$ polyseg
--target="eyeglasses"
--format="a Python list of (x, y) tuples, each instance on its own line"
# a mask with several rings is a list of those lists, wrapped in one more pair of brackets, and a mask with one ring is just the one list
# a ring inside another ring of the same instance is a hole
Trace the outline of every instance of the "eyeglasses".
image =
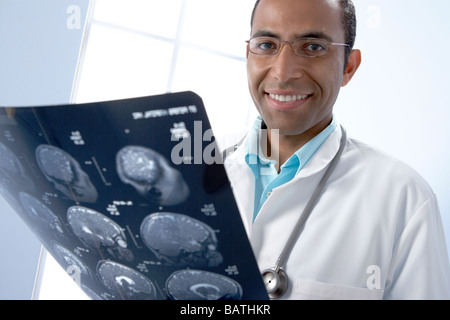
[(328, 46), (344, 46), (349, 47), (349, 44), (330, 42), (324, 39), (318, 38), (300, 38), (293, 41), (282, 41), (276, 38), (262, 36), (252, 38), (246, 42), (248, 43), (250, 52), (257, 55), (276, 55), (280, 51), (283, 44), (290, 44), (294, 53), (298, 56), (313, 58), (323, 56), (328, 52)]

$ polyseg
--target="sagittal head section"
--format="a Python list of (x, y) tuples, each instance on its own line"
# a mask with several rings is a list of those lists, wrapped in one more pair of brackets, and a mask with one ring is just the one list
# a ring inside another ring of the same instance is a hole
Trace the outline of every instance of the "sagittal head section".
[(62, 235), (64, 232), (62, 223), (58, 217), (45, 205), (43, 203), (32, 196), (24, 192), (19, 192), (19, 198), (21, 203), (24, 211), (31, 220), (34, 227), (45, 230), (50, 230), (55, 231), (56, 234)]
[(97, 201), (98, 193), (95, 187), (91, 182), (89, 177), (82, 169), (79, 163), (74, 158), (64, 151), (54, 146), (48, 145), (39, 145), (36, 149), (35, 154), (38, 165), (47, 180), (53, 183), (54, 187), (65, 196), (70, 199), (77, 202), (84, 202), (93, 203)]
[(92, 249), (99, 250), (103, 257), (104, 252), (113, 257), (128, 261), (133, 261), (133, 254), (127, 247), (127, 239), (121, 227), (112, 220), (102, 214), (91, 209), (79, 206), (73, 206), (68, 209), (67, 216), (67, 220), (73, 232), (83, 244)]
[(84, 280), (86, 276), (87, 277), (91, 277), (91, 272), (84, 262), (77, 256), (72, 252), (58, 243), (53, 242), (50, 250), (52, 254), (60, 265), (62, 266), (65, 271), (69, 270), (69, 268), (77, 269), (82, 276), (80, 280)]
[(185, 215), (166, 212), (159, 212), (147, 216), (143, 221), (140, 229), (141, 237), (146, 245), (155, 255), (159, 260), (170, 265), (196, 267), (214, 267), (219, 265), (223, 260), (221, 253), (217, 251), (218, 243), (214, 230), (206, 224)]
[(116, 156), (116, 169), (121, 181), (134, 187), (139, 194), (156, 204), (164, 206), (170, 206), (177, 205), (185, 201), (189, 194), (189, 189), (180, 172), (170, 166), (167, 160), (160, 154), (151, 149), (139, 146), (128, 146), (121, 149)]
[(0, 184), (5, 188), (10, 189), (18, 187), (21, 188), (27, 187), (27, 189), (33, 189), (33, 182), (29, 178), (25, 172), (25, 169), (21, 163), (18, 156), (10, 149), (6, 146), (0, 142)]
[(5, 172), (12, 176), (25, 176), (24, 170), (19, 160), (15, 154), (7, 147), (4, 144), (0, 143), (0, 155), (1, 153), (0, 162), (0, 170), (2, 173)]
[(243, 290), (239, 283), (229, 278), (222, 275), (210, 272), (198, 270), (181, 270), (173, 273), (168, 279), (166, 283), (166, 290), (171, 300), (238, 300), (242, 299)]
[(109, 289), (114, 296), (118, 299), (129, 300), (127, 299), (140, 300), (155, 300), (157, 297), (155, 285), (150, 280), (140, 273), (135, 270), (128, 267), (112, 261), (103, 260), (98, 263), (97, 270), (99, 278), (105, 287)]

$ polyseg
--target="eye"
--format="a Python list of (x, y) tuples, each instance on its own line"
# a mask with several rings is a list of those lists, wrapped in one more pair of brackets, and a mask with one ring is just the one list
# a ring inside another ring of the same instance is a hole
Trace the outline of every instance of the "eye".
[(273, 50), (277, 47), (276, 46), (273, 42), (265, 41), (266, 42), (262, 42), (258, 43), (258, 49), (265, 51), (269, 50)]
[(250, 45), (253, 52), (260, 54), (269, 54), (277, 51), (278, 47), (278, 43), (276, 39), (269, 38), (265, 37), (259, 37), (251, 40)]
[(323, 50), (326, 50), (326, 47), (324, 45), (316, 43), (312, 43), (308, 45), (305, 48), (305, 50), (311, 51), (315, 52)]
[(327, 46), (326, 44), (319, 41), (308, 41), (308, 42), (302, 45), (301, 48), (302, 53), (308, 56), (320, 56), (326, 53), (327, 51)]

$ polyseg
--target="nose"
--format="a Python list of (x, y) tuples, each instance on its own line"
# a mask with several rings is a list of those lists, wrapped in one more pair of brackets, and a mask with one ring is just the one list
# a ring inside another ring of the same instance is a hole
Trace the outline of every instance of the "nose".
[(304, 71), (302, 65), (301, 59), (304, 59), (296, 55), (293, 50), (292, 44), (285, 42), (281, 46), (280, 50), (276, 55), (272, 56), (271, 67), (270, 73), (277, 80), (282, 82), (286, 82), (303, 77)]

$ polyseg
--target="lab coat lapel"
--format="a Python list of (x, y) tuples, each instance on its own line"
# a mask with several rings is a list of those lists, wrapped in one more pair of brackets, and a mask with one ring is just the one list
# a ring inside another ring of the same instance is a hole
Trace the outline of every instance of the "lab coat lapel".
[(246, 141), (244, 141), (238, 149), (225, 160), (225, 167), (230, 181), (236, 183), (232, 183), (233, 192), (246, 230), (249, 237), (251, 232), (253, 219), (252, 215), (254, 208), (255, 186), (255, 181), (253, 173), (245, 161), (245, 149)]
[(293, 181), (306, 177), (310, 176), (319, 172), (325, 169), (330, 163), (338, 151), (340, 146), (340, 140), (342, 136), (341, 126), (337, 124), (336, 128), (330, 136), (323, 144), (316, 153), (309, 161), (305, 166), (293, 179)]
[[(240, 211), (242, 219), (248, 235), (250, 238), (253, 222), (254, 201), (255, 191), (255, 179), (251, 170), (245, 161), (245, 147), (248, 139), (244, 139), (246, 140), (238, 147), (236, 151), (229, 156), (225, 162), (225, 167), (230, 180), (235, 183), (231, 185)], [(277, 201), (276, 193), (283, 192), (283, 188), (289, 188), (290, 183), (295, 183), (297, 180), (311, 176), (324, 170), (338, 151), (342, 134), (339, 123), (335, 130), (303, 169), (289, 182), (279, 187), (274, 189), (274, 193), (268, 201), (263, 206), (258, 216), (255, 221), (259, 219), (261, 215), (265, 215), (265, 206), (272, 201)]]
[[(272, 252), (281, 252), (289, 236), (292, 229), (297, 222), (302, 212), (332, 159), (336, 154), (339, 148), (342, 133), (339, 125), (304, 168), (290, 181), (274, 189), (272, 193), (262, 207), (252, 226), (252, 233), (250, 239), (255, 254), (264, 267), (273, 262)], [(271, 241), (271, 247), (269, 256), (262, 253), (263, 246), (267, 241)], [(280, 233), (281, 230), (285, 231)]]
[[(331, 161), (339, 149), (342, 134), (339, 124), (336, 129), (324, 143), (301, 171), (290, 181), (272, 190), (272, 193), (269, 199), (265, 202), (256, 218), (254, 224), (264, 217), (264, 219), (271, 219), (265, 216), (270, 213), (274, 214), (273, 206), (278, 206), (279, 204), (273, 202), (283, 201), (281, 194), (285, 193), (290, 194), (292, 188), (298, 189), (300, 180), (311, 177), (313, 181), (318, 181), (314, 185), (308, 186), (302, 185), (302, 190), (297, 192), (309, 195), (322, 176)], [(318, 175), (316, 179), (314, 175)], [(308, 190), (311, 186), (312, 190)]]

